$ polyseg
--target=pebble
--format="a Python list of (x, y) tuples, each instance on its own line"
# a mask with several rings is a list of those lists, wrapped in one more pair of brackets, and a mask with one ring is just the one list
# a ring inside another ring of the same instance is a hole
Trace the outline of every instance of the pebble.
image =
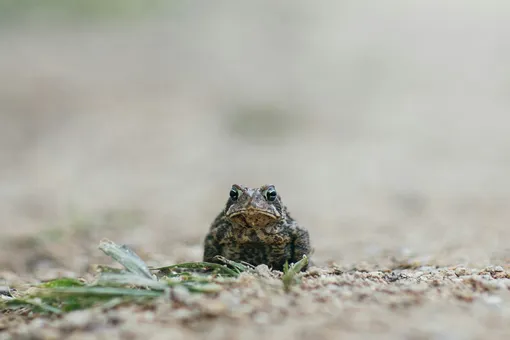
[(233, 308), (241, 304), (241, 300), (239, 296), (238, 295), (234, 295), (232, 292), (228, 291), (224, 290), (226, 291), (222, 291), (219, 295), (219, 300), (221, 301), (230, 308)]
[(255, 272), (259, 275), (266, 278), (270, 278), (273, 277), (273, 274), (267, 265), (263, 264), (262, 265), (258, 265), (255, 269)]
[(195, 294), (179, 284), (170, 290), (171, 303), (162, 300), (155, 312), (145, 310), (125, 308), (110, 310), (105, 314), (98, 313), (97, 309), (73, 312), (63, 315), (60, 320), (36, 319), (30, 323), (29, 327), (21, 326), (17, 332), (24, 335), (36, 332), (41, 335), (42, 329), (50, 329), (44, 334), (50, 339), (53, 335), (52, 330), (64, 331), (85, 330), (84, 334), (103, 325), (126, 327), (133, 322), (147, 325), (155, 323), (167, 324), (172, 322), (199, 320), (205, 317), (220, 317), (225, 316), (238, 321), (249, 320), (261, 325), (272, 323), (278, 323), (282, 320), (297, 315), (314, 317), (317, 313), (335, 314), (347, 308), (374, 308), (375, 306), (385, 308), (412, 308), (416, 304), (422, 302), (455, 300), (464, 303), (480, 302), (492, 306), (503, 306), (503, 295), (510, 287), (510, 280), (502, 266), (489, 266), (481, 270), (462, 266), (437, 268), (422, 266), (417, 270), (407, 269), (403, 270), (359, 272), (332, 273), (325, 270), (316, 270), (313, 275), (305, 275), (300, 278), (301, 282), (292, 294), (285, 294), (282, 289), (280, 279), (265, 266), (256, 267), (257, 274), (243, 273), (238, 279), (218, 284), (218, 291), (213, 294)]
[(200, 311), (196, 309), (180, 308), (181, 309), (177, 309), (172, 313), (175, 318), (179, 320), (187, 320), (195, 318), (199, 315), (200, 315)]
[(407, 289), (413, 292), (423, 292), (429, 289), (429, 285), (425, 283), (419, 283), (421, 284), (409, 285), (409, 287)]
[(455, 274), (458, 276), (462, 276), (469, 275), (470, 273), (466, 268), (462, 267), (458, 267), (457, 269), (456, 267)]
[(228, 309), (226, 305), (222, 301), (216, 300), (206, 299), (202, 299), (204, 300), (200, 300), (199, 306), (202, 311), (205, 315), (212, 316), (217, 316), (225, 313)]
[(261, 313), (257, 313), (254, 317), (253, 320), (257, 323), (261, 324), (265, 324), (269, 323), (270, 319), (270, 315), (269, 314), (264, 312), (259, 312)]
[(436, 267), (430, 266), (420, 266), (422, 267), (418, 267), (417, 270), (425, 272), (432, 273), (436, 271), (437, 271)]
[(97, 311), (93, 310), (80, 310), (74, 311), (69, 313), (65, 315), (61, 322), (61, 326), (62, 328), (71, 330), (76, 329), (84, 329), (90, 325), (94, 322), (97, 315)]
[(32, 329), (36, 329), (45, 327), (48, 323), (48, 321), (44, 319), (35, 319), (29, 324), (29, 328)]
[(176, 286), (171, 289), (171, 296), (175, 301), (180, 302), (185, 304), (189, 304), (191, 299), (191, 294), (187, 288), (183, 286), (179, 285)]
[(495, 295), (485, 296), (484, 301), (488, 304), (493, 305), (500, 304), (502, 302), (502, 298), (498, 296)]

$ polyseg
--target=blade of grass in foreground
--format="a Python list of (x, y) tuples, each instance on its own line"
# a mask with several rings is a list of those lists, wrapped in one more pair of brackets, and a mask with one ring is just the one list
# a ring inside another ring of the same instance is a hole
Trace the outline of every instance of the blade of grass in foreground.
[[(222, 286), (211, 282), (211, 275), (202, 275), (195, 271), (208, 271), (228, 277), (237, 277), (242, 267), (234, 270), (222, 264), (201, 262), (176, 264), (171, 266), (150, 269), (133, 251), (126, 246), (116, 244), (108, 240), (102, 240), (98, 248), (122, 265), (126, 270), (119, 271), (113, 270), (101, 271), (95, 282), (90, 285), (82, 280), (71, 278), (61, 278), (45, 282), (32, 287), (17, 298), (12, 298), (7, 301), (0, 301), (0, 309), (18, 309), (22, 312), (34, 312), (59, 314), (75, 310), (85, 309), (99, 304), (107, 307), (121, 303), (136, 303), (153, 299), (165, 295), (168, 288), (178, 285), (186, 287), (190, 292), (203, 293), (216, 293), (222, 290)], [(179, 271), (175, 269), (185, 270), (177, 276), (169, 277), (159, 280), (151, 274), (150, 270), (158, 270), (162, 272)]]
[(254, 269), (254, 267), (248, 264), (239, 263), (228, 259), (222, 256), (216, 256), (217, 259), (222, 262), (233, 267), (239, 274), (242, 272), (250, 271)]
[(47, 281), (39, 285), (40, 288), (49, 288), (64, 287), (68, 287), (83, 286), (86, 284), (79, 280), (72, 278), (58, 278), (60, 279), (56, 279), (48, 281)]
[[(32, 296), (48, 305), (51, 307), (58, 307), (61, 312), (70, 312), (76, 310), (81, 310), (90, 308), (96, 306), (107, 306), (116, 301), (113, 305), (120, 303), (137, 303), (143, 301), (154, 299), (163, 295), (165, 291), (146, 290), (114, 287), (85, 286), (79, 287), (59, 287), (46, 289), (44, 288), (37, 290)], [(36, 308), (29, 308), (35, 311)]]
[(301, 269), (308, 263), (308, 259), (305, 255), (301, 260), (294, 264), (289, 267), (288, 263), (285, 263), (283, 272), (282, 281), (284, 286), (284, 290), (285, 292), (289, 292), (291, 287), (296, 281), (297, 277), (296, 277), (299, 272), (300, 274)]
[[(22, 308), (25, 307), (31, 310), (37, 311), (46, 312), (57, 314), (61, 314), (62, 312), (60, 309), (50, 305), (33, 299), (28, 299), (17, 298), (6, 301), (3, 305), (10, 309)], [(0, 307), (2, 307), (2, 303), (0, 303)]]
[(90, 287), (62, 287), (54, 288), (46, 290), (41, 290), (39, 296), (53, 297), (61, 295), (69, 295), (89, 297), (99, 297), (103, 296), (108, 297), (118, 296), (125, 297), (159, 297), (164, 293), (161, 291), (147, 290), (126, 288), (112, 287), (101, 287), (94, 286)]
[(130, 272), (146, 278), (154, 280), (154, 279), (148, 267), (144, 261), (135, 253), (131, 249), (125, 245), (118, 245), (113, 242), (109, 240), (105, 239), (100, 242), (99, 249), (103, 251), (107, 255), (111, 257), (122, 265)]

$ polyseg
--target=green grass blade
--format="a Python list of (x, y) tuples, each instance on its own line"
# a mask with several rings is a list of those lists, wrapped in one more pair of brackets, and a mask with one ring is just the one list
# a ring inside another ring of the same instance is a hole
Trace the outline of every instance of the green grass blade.
[(282, 281), (284, 286), (284, 290), (285, 292), (289, 292), (292, 285), (296, 282), (297, 276), (305, 265), (308, 264), (308, 259), (305, 255), (301, 260), (294, 264), (290, 266), (289, 266), (287, 262), (285, 264), (283, 270), (284, 273), (282, 277)]
[(208, 294), (212, 293), (216, 293), (220, 292), (223, 288), (222, 286), (217, 284), (211, 283), (202, 284), (192, 283), (189, 283), (185, 284), (186, 288), (191, 292), (200, 293), (204, 293)]
[(56, 279), (45, 282), (39, 285), (40, 288), (48, 288), (65, 287), (69, 287), (82, 286), (86, 285), (81, 281), (73, 278), (58, 278), (60, 279)]
[(60, 309), (50, 305), (42, 302), (35, 299), (29, 299), (16, 298), (4, 302), (2, 306), (8, 309), (14, 309), (21, 308), (25, 307), (31, 310), (57, 314), (61, 314), (63, 312)]
[(292, 268), (295, 272), (296, 273), (300, 273), (303, 268), (308, 264), (308, 258), (307, 256), (303, 256), (303, 258), (299, 261), (297, 263), (293, 264)]
[(164, 294), (160, 291), (146, 290), (126, 288), (112, 287), (104, 287), (93, 286), (89, 287), (78, 287), (56, 288), (44, 290), (41, 290), (40, 295), (48, 297), (54, 297), (66, 295), (89, 297), (112, 297), (116, 296), (125, 297), (158, 297)]

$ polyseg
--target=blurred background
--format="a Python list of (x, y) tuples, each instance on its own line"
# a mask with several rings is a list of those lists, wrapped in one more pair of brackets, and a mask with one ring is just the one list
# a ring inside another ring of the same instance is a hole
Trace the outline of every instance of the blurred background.
[(254, 186), (275, 184), (293, 216), (310, 231), (317, 264), (382, 263), (392, 256), (416, 256), (432, 263), (457, 264), (508, 264), (507, 248), (510, 237), (510, 113), (510, 5), (496, 1), (358, 1), (152, 1), (67, 1), (5, 0), (0, 3), (0, 269), (43, 274), (57, 268), (83, 272), (91, 262), (105, 261), (96, 246), (102, 237), (134, 246), (146, 259), (167, 263), (201, 260), (203, 238), (216, 214), (222, 209), (232, 183)]

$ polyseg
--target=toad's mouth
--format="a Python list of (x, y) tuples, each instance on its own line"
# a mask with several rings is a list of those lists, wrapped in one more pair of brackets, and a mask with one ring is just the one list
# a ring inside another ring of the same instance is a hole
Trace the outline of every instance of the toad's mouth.
[(273, 219), (276, 220), (280, 217), (279, 216), (267, 211), (250, 209), (243, 209), (234, 212), (228, 215), (229, 218), (240, 216), (250, 217), (259, 216), (265, 216)]
[(263, 210), (253, 209), (242, 209), (231, 213), (227, 216), (232, 222), (241, 226), (250, 227), (263, 228), (273, 224), (278, 221), (280, 217), (273, 212)]

